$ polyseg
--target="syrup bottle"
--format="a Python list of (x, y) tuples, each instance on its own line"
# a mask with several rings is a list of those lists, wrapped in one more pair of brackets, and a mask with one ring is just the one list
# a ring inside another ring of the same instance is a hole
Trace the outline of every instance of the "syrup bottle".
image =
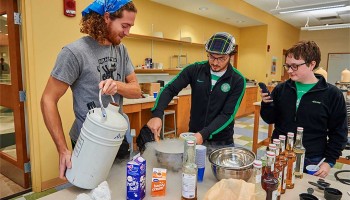
[(274, 169), (275, 155), (276, 154), (270, 151), (269, 151), (266, 153), (267, 157), (267, 164), (265, 168), (265, 173), (263, 174), (262, 181), (262, 186), (265, 191), (266, 191), (267, 195), (266, 200), (275, 200), (277, 199), (278, 187), (278, 181), (275, 177), (273, 173)]

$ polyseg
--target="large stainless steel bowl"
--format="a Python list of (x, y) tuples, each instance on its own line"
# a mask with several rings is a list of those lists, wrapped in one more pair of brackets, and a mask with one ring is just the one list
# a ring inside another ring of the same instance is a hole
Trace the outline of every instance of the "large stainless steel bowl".
[(161, 166), (173, 171), (178, 171), (182, 169), (183, 156), (184, 148), (184, 142), (183, 140), (175, 139), (166, 139), (160, 141), (154, 145), (156, 157), (157, 157), (157, 161)]
[(253, 163), (255, 159), (255, 154), (251, 151), (247, 149), (238, 147), (228, 147), (224, 148), (218, 149), (210, 153), (209, 158), (211, 165), (212, 171), (215, 177), (219, 180), (226, 178), (226, 179), (230, 178), (237, 179), (242, 179), (246, 181), (251, 177), (253, 170)]

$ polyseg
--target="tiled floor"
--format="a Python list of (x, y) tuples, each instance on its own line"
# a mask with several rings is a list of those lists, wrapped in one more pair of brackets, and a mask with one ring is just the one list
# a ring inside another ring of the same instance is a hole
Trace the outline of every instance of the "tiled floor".
[[(242, 146), (246, 148), (251, 150), (252, 146), (253, 125), (254, 119), (254, 115), (249, 115), (249, 116), (235, 120), (235, 129), (234, 140), (236, 146)], [(32, 192), (19, 197), (13, 199), (22, 200), (34, 200), (52, 193), (57, 191), (71, 186), (70, 183), (62, 186), (52, 189), (39, 193), (34, 193)], [(267, 137), (267, 124), (260, 118), (259, 137), (259, 141)], [(350, 165), (340, 164), (342, 163), (337, 163), (332, 170), (328, 178), (335, 181), (334, 175), (334, 171), (340, 169), (346, 170), (350, 170)], [(259, 159), (265, 152), (265, 147), (261, 147), (258, 151), (257, 156)], [(350, 155), (350, 150), (344, 150), (343, 155)]]

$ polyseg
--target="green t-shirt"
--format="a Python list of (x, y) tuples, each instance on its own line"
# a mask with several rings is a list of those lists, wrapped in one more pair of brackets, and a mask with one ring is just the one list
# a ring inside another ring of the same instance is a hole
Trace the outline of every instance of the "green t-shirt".
[(309, 91), (315, 84), (316, 86), (316, 83), (308, 84), (304, 84), (299, 82), (295, 82), (297, 90), (297, 95), (296, 108), (298, 109), (299, 104), (301, 99), (303, 95)]

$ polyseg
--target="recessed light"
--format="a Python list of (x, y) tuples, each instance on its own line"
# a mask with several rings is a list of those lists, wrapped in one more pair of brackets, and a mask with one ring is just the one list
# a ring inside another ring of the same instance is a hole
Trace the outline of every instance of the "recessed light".
[(199, 7), (199, 10), (204, 11), (208, 10), (208, 7)]
[(242, 20), (238, 20), (235, 22), (240, 23), (244, 23), (246, 21)]

